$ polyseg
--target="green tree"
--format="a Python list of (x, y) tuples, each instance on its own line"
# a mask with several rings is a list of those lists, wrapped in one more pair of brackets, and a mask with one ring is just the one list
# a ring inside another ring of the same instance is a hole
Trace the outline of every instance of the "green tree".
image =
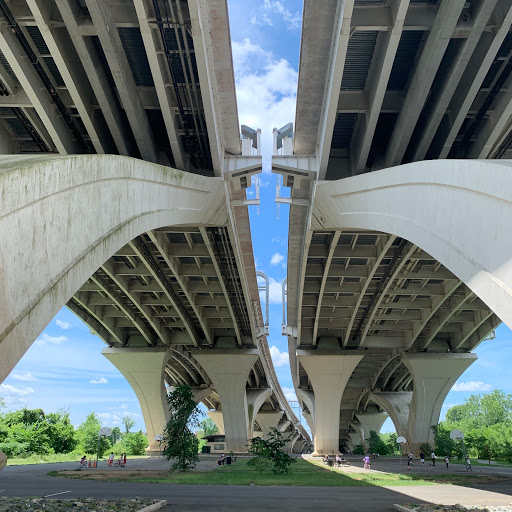
[[(81, 446), (84, 452), (88, 454), (96, 454), (98, 446), (98, 437), (101, 424), (94, 412), (88, 415), (84, 423), (79, 426), (77, 430), (77, 435)], [(110, 441), (106, 438), (102, 437), (100, 441), (100, 449), (99, 454), (101, 458), (104, 453), (111, 449)]]
[(122, 436), (122, 433), (119, 427), (117, 426), (112, 429), (112, 433), (110, 437), (109, 435), (109, 439), (110, 441), (112, 446), (115, 446), (118, 441), (121, 440)]
[(257, 437), (251, 439), (248, 452), (255, 456), (249, 461), (248, 465), (261, 472), (265, 465), (263, 461), (267, 460), (273, 472), (277, 474), (284, 473), (288, 473), (291, 469), (291, 465), (297, 461), (289, 455), (283, 449), (287, 442), (291, 441), (291, 435), (285, 439), (283, 433), (274, 428), (270, 428), (267, 440)]
[(68, 453), (73, 451), (76, 447), (78, 443), (74, 428), (70, 421), (69, 413), (65, 411), (59, 411), (61, 412), (47, 414), (45, 419), (48, 426), (48, 434), (51, 446), (55, 453)]
[(213, 435), (219, 432), (217, 427), (211, 418), (204, 418), (199, 424), (199, 428), (202, 433), (205, 436)]
[(122, 422), (125, 428), (125, 432), (129, 434), (131, 427), (132, 429), (135, 424), (135, 421), (128, 416), (124, 416), (126, 417), (123, 417)]
[(377, 453), (381, 455), (387, 455), (389, 452), (388, 446), (377, 432), (372, 430), (369, 437), (369, 453)]
[(149, 443), (146, 435), (143, 434), (141, 430), (140, 432), (129, 433), (125, 434), (122, 442), (128, 455), (145, 455), (145, 448), (149, 446)]
[(199, 439), (194, 434), (192, 430), (199, 426), (200, 411), (194, 399), (190, 386), (184, 385), (178, 385), (167, 397), (169, 407), (170, 417), (163, 434), (163, 442), (166, 446), (163, 453), (168, 460), (174, 459), (174, 463), (171, 466), (171, 470), (187, 471), (194, 468), (198, 460)]

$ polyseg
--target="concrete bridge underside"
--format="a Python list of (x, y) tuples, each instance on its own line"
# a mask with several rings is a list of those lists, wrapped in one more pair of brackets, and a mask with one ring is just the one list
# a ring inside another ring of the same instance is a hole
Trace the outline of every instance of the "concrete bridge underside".
[(0, 330), (0, 380), (4, 379), (60, 308), (65, 305), (76, 314), (109, 346), (103, 353), (127, 378), (140, 401), (152, 450), (156, 450), (154, 436), (161, 433), (167, 417), (166, 385), (189, 384), (198, 402), (221, 414), (227, 449), (245, 452), (247, 440), (266, 423), (265, 413), (274, 413), (272, 426), (306, 435), (289, 407), (275, 376), (263, 328), (246, 208), (242, 205), (231, 211), (231, 201), (239, 196), (234, 183), (217, 178), (208, 178), (125, 157), (84, 155), (71, 157), (0, 157), (0, 196), (4, 198), (0, 207), (0, 233), (13, 244), (2, 244), (0, 259), (2, 271)]
[[(512, 274), (510, 241), (503, 235), (512, 217), (510, 161), (461, 161), (419, 162), (337, 181), (319, 182), (303, 177), (297, 189), (291, 188), (290, 244), (306, 248), (301, 257), (296, 253), (289, 258), (287, 331), (297, 392), (312, 426), (317, 454), (331, 452), (352, 445), (351, 434), (364, 426), (371, 413), (385, 412), (392, 418), (399, 434), (404, 435), (414, 450), (423, 442), (432, 442), (431, 425), (436, 425), (444, 398), (457, 379), (476, 358), (472, 351), (503, 321), (511, 326)], [(289, 157), (280, 157), (274, 167), (287, 178), (293, 173), (280, 164)], [(294, 219), (309, 215), (309, 225), (295, 224)]]

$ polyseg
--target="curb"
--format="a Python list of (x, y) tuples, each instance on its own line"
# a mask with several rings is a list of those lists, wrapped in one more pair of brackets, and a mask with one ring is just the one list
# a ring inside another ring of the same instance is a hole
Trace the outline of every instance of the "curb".
[(139, 512), (152, 512), (158, 510), (167, 505), (167, 500), (162, 500), (155, 503), (153, 504), (143, 508), (138, 511)]

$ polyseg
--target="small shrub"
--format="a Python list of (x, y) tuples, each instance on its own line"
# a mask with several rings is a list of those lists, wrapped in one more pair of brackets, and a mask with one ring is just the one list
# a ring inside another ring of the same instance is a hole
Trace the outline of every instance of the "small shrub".
[(259, 437), (252, 438), (248, 452), (256, 456), (248, 462), (253, 467), (263, 471), (265, 463), (271, 467), (273, 472), (277, 474), (284, 473), (288, 473), (291, 469), (291, 465), (297, 461), (282, 450), (291, 437), (285, 438), (281, 432), (274, 428), (271, 428), (267, 439), (263, 439)]

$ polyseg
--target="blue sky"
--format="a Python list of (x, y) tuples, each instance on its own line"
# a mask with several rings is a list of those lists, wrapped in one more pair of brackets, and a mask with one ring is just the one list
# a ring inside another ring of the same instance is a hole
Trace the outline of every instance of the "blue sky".
[[(282, 307), (281, 302), (281, 284), (286, 274), (288, 217), (288, 206), (280, 205), (279, 220), (276, 214), (275, 193), (276, 177), (270, 173), (270, 157), (272, 149), (272, 129), (294, 121), (300, 41), (301, 0), (261, 0), (254, 2), (243, 0), (228, 0), (240, 123), (262, 129), (264, 160), (264, 172), (260, 179), (261, 208), (252, 207), (250, 212), (254, 251), (257, 269), (266, 273), (271, 279), (269, 344), (281, 385), (289, 398), (293, 399), (294, 395), (288, 360), (287, 341), (281, 334)], [(123, 416), (129, 416), (136, 421), (135, 429), (144, 429), (141, 411), (134, 393), (123, 377), (100, 353), (106, 345), (65, 307), (52, 321), (0, 387), (0, 397), (4, 398), (8, 409), (15, 410), (25, 405), (31, 408), (40, 407), (47, 412), (67, 409), (75, 426), (84, 421), (88, 413), (95, 411), (106, 426), (120, 425)], [(494, 340), (483, 342), (476, 351), (480, 358), (465, 373), (448, 396), (442, 411), (442, 417), (449, 406), (462, 403), (471, 393), (488, 391), (497, 388), (512, 394), (512, 384), (508, 376), (512, 359), (512, 331), (501, 325)], [(383, 431), (395, 431), (389, 419), (383, 427)]]

